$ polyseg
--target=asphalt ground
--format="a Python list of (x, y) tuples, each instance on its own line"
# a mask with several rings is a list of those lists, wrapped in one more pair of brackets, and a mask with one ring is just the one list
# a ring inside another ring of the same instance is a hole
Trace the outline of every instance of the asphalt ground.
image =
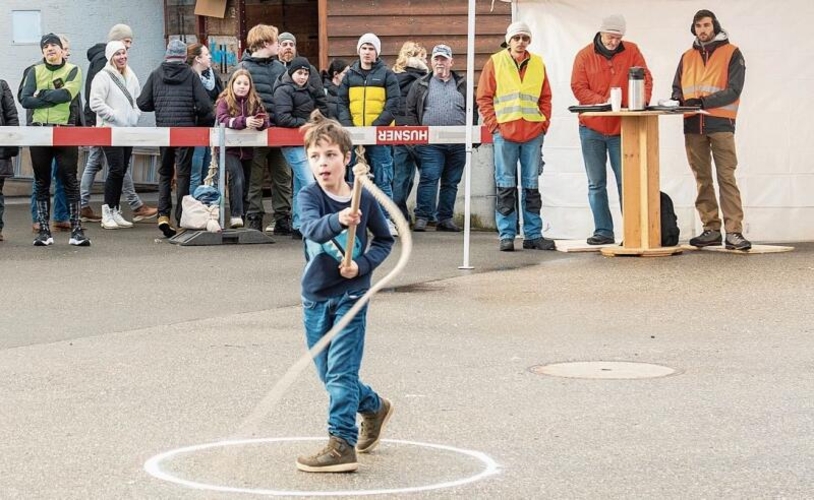
[[(325, 436), (327, 398), (312, 369), (306, 370), (276, 406), (263, 410), (261, 401), (304, 350), (298, 283), (303, 263), (302, 243), (280, 238), (275, 245), (182, 247), (167, 243), (152, 223), (112, 232), (88, 224), (91, 248), (69, 247), (67, 233), (55, 233), (55, 246), (35, 249), (24, 199), (10, 199), (0, 257), (0, 498), (75, 499), (145, 498), (168, 499), (255, 498), (276, 492), (285, 496), (396, 496), (404, 488), (414, 498), (812, 498), (814, 492), (814, 364), (812, 360), (814, 243), (796, 244), (794, 252), (760, 255), (690, 252), (667, 258), (603, 257), (597, 254), (526, 251), (500, 253), (494, 233), (474, 233), (471, 242), (471, 270), (462, 271), (462, 235), (430, 231), (414, 235), (414, 250), (406, 271), (372, 300), (362, 378), (395, 404), (395, 414), (377, 451), (360, 457), (360, 471), (344, 475), (313, 475), (295, 471), (294, 457), (316, 451)], [(534, 372), (539, 365), (581, 361), (623, 361), (670, 366), (676, 374), (661, 378), (610, 380), (552, 377)], [(145, 471), (147, 461), (173, 450), (210, 443), (221, 445), (164, 457), (154, 468), (200, 485), (196, 488), (156, 478)], [(381, 278), (395, 263), (395, 254), (376, 274)]]

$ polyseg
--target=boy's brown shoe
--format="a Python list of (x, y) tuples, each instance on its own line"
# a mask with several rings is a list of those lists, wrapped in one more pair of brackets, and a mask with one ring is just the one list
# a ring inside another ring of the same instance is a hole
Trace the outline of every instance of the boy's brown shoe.
[(393, 406), (391, 402), (385, 398), (381, 398), (381, 406), (378, 412), (365, 414), (363, 413), (360, 433), (356, 448), (359, 453), (369, 453), (377, 446), (381, 438), (381, 434), (393, 413)]
[(302, 456), (297, 458), (296, 465), (298, 469), (305, 472), (322, 473), (351, 472), (358, 470), (358, 465), (355, 449), (347, 443), (344, 439), (334, 436), (330, 436), (328, 444), (320, 451), (314, 455), (306, 457)]

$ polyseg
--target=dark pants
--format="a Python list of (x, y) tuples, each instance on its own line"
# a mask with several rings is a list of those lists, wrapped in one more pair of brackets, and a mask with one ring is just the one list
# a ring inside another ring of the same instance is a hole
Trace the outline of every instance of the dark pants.
[(77, 174), (78, 146), (51, 147), (31, 146), (30, 150), (37, 194), (38, 219), (42, 227), (47, 228), (50, 217), (50, 189), (52, 169), (52, 162), (56, 161), (56, 176), (60, 178), (63, 184), (65, 193), (69, 208), (69, 216), (73, 227), (77, 227), (79, 223), (79, 205), (80, 195)]
[(170, 216), (172, 209), (171, 188), (173, 176), (176, 176), (176, 197), (177, 203), (175, 212), (176, 220), (180, 225), (183, 196), (189, 195), (192, 156), (194, 148), (190, 147), (160, 147), (161, 163), (159, 169), (159, 189), (158, 212), (159, 216)]
[(112, 209), (119, 208), (124, 177), (129, 165), (132, 152), (132, 147), (103, 147), (103, 151), (108, 165), (108, 174), (105, 182), (104, 197), (104, 203)]
[(5, 206), (4, 200), (3, 189), (5, 181), (5, 177), (0, 177), (0, 230), (1, 232), (4, 226), (3, 218)]
[(249, 182), (248, 195), (247, 217), (262, 219), (265, 212), (263, 205), (263, 194), (262, 190), (266, 171), (270, 171), (272, 191), (272, 205), (275, 221), (290, 218), (292, 205), (292, 171), (282, 155), (280, 148), (256, 147), (253, 152), (253, 160)]
[(246, 212), (246, 201), (251, 174), (252, 163), (252, 159), (241, 160), (235, 156), (228, 154), (226, 156), (226, 167), (228, 182), (228, 187), (230, 206), (230, 217), (243, 217)]

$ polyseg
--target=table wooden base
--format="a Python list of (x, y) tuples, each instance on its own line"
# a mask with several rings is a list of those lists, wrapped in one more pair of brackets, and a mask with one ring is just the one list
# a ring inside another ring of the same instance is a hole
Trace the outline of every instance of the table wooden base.
[(683, 252), (682, 247), (674, 247), (640, 248), (616, 247), (604, 247), (600, 250), (602, 255), (611, 257), (614, 256), (631, 256), (654, 257), (664, 257), (679, 254)]

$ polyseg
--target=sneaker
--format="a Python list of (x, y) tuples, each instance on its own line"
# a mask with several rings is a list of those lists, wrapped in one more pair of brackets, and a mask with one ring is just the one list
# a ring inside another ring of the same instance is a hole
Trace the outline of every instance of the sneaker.
[(120, 228), (133, 228), (133, 223), (125, 220), (121, 213), (121, 207), (115, 209), (111, 209), (111, 215), (116, 224)]
[(505, 252), (515, 251), (514, 250), (514, 239), (512, 238), (508, 238), (506, 239), (501, 239), (500, 242), (500, 251)]
[(42, 228), (38, 230), (38, 234), (33, 243), (34, 246), (49, 246), (53, 244), (53, 240), (51, 232), (47, 229)]
[(78, 226), (71, 232), (71, 236), (69, 240), (69, 244), (75, 246), (91, 246), (91, 242), (84, 234), (84, 230)]
[(291, 235), (292, 231), (291, 222), (289, 217), (284, 217), (277, 220), (274, 225), (273, 232), (276, 235), (281, 235), (286, 236)]
[(356, 455), (356, 450), (343, 439), (335, 436), (330, 436), (328, 444), (322, 450), (315, 454), (307, 457), (301, 456), (297, 458), (296, 463), (297, 469), (306, 472), (322, 473), (337, 472), (352, 472), (358, 470), (358, 465)]
[(423, 218), (416, 218), (414, 224), (413, 231), (416, 232), (425, 232), (428, 222), (428, 220)]
[(133, 219), (134, 222), (138, 222), (156, 217), (158, 212), (157, 208), (149, 206), (145, 204), (140, 207), (132, 211)]
[(555, 242), (553, 240), (542, 237), (534, 239), (523, 241), (523, 249), (549, 250), (556, 250)]
[(359, 437), (356, 447), (357, 452), (362, 453), (369, 453), (378, 445), (383, 431), (393, 413), (393, 406), (391, 402), (385, 398), (380, 398), (381, 402), (381, 406), (378, 412), (362, 414), (362, 419)]
[(393, 221), (389, 220), (387, 221), (389, 230), (391, 236), (395, 238), (399, 236), (398, 230), (393, 222)]
[(84, 222), (101, 222), (102, 219), (101, 215), (96, 214), (90, 206), (80, 208), (80, 220)]
[(303, 238), (303, 236), (300, 230), (298, 229), (293, 229), (292, 231), (291, 238), (294, 240), (302, 240)]
[(609, 237), (600, 235), (594, 235), (586, 239), (587, 245), (598, 245), (613, 244), (615, 241), (613, 237)]
[(732, 250), (738, 250), (745, 251), (750, 250), (752, 246), (750, 241), (746, 240), (741, 233), (727, 233), (725, 241), (725, 248)]
[(262, 218), (257, 218), (247, 217), (247, 229), (255, 230), (259, 232), (263, 232), (262, 222)]
[(705, 230), (698, 236), (694, 237), (690, 239), (689, 244), (699, 248), (708, 246), (719, 245), (722, 243), (722, 238), (720, 230)]
[(264, 232), (271, 233), (273, 233), (275, 228), (275, 224), (273, 223), (270, 224), (265, 227)]
[(158, 219), (158, 226), (159, 230), (163, 233), (166, 238), (170, 238), (176, 235), (177, 233), (176, 229), (172, 227), (169, 216), (160, 216)]
[(72, 227), (70, 222), (68, 221), (54, 221), (52, 225), (51, 226), (57, 231), (65, 232), (70, 231)]
[(436, 227), (436, 231), (449, 232), (460, 232), (461, 228), (455, 224), (452, 219), (450, 219), (439, 222)]
[(237, 216), (239, 217), (231, 217), (230, 220), (230, 227), (233, 228), (242, 228), (244, 224), (243, 221), (242, 217)]
[(113, 210), (106, 204), (102, 206), (102, 213), (101, 228), (108, 230), (114, 230), (119, 229), (119, 225), (118, 225), (113, 217)]

